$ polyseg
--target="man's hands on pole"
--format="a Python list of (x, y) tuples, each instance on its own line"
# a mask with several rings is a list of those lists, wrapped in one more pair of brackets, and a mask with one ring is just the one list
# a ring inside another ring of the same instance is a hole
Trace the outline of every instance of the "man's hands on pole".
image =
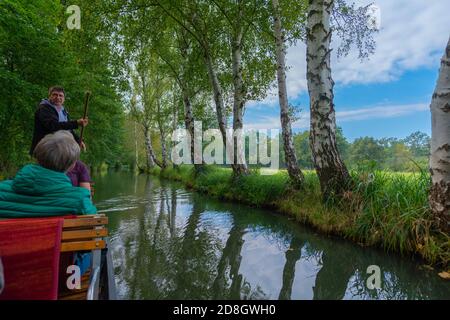
[[(88, 124), (88, 119), (86, 118), (82, 118), (77, 120), (78, 125), (82, 127), (86, 127)], [(83, 140), (82, 142), (81, 140), (80, 147), (85, 153), (86, 149), (86, 146)]]
[(84, 127), (88, 125), (88, 119), (86, 118), (82, 118), (77, 120), (78, 125)]

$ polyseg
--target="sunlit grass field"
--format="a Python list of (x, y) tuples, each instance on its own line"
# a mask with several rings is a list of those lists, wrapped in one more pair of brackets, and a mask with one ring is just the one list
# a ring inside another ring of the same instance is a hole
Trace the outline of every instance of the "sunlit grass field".
[(383, 171), (350, 171), (356, 187), (350, 192), (346, 193), (342, 199), (326, 203), (322, 201), (318, 177), (314, 170), (304, 170), (305, 180), (303, 189), (299, 191), (290, 187), (287, 170), (280, 170), (268, 175), (256, 170), (251, 170), (251, 174), (237, 179), (232, 179), (232, 172), (230, 168), (207, 166), (196, 175), (192, 166), (181, 166), (175, 169), (169, 168), (162, 172), (158, 168), (150, 172), (174, 180), (181, 181), (189, 187), (218, 198), (245, 203), (252, 206), (273, 208), (282, 213), (290, 215), (300, 222), (308, 224), (325, 233), (341, 235), (362, 245), (376, 245), (384, 247), (386, 250), (399, 252), (403, 254), (418, 254), (429, 263), (447, 267), (450, 260), (450, 236), (433, 229), (433, 219), (428, 204), (428, 194), (431, 182), (428, 172), (406, 173)]

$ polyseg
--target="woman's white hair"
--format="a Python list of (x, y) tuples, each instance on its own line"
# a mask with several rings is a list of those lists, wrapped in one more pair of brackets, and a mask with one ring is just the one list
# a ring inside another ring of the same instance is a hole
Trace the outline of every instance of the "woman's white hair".
[(37, 145), (33, 154), (37, 161), (41, 166), (54, 171), (65, 172), (79, 159), (80, 151), (80, 147), (73, 137), (73, 135), (68, 131), (61, 130), (54, 133), (46, 135)]

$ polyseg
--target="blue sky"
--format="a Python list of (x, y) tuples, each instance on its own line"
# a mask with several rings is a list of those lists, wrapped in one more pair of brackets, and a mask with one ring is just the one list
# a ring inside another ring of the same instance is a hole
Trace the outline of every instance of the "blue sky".
[[(395, 137), (402, 138), (415, 131), (421, 131), (431, 135), (431, 116), (428, 108), (436, 82), (441, 57), (450, 34), (450, 21), (446, 12), (450, 12), (450, 0), (379, 0), (374, 2), (380, 13), (380, 29), (375, 38), (377, 45), (376, 52), (367, 60), (360, 62), (355, 49), (348, 56), (340, 59), (332, 57), (333, 78), (335, 82), (335, 99), (337, 124), (343, 128), (344, 134), (350, 141), (360, 136), (387, 137)], [(306, 83), (305, 45), (301, 43), (288, 49), (287, 62), (290, 68), (287, 74), (289, 102), (301, 106), (301, 119), (292, 125), (295, 132), (307, 130), (309, 125), (309, 105)], [(245, 113), (245, 121), (249, 128), (279, 128), (279, 108), (276, 94), (274, 90), (264, 101), (248, 103)], [(363, 5), (371, 2), (364, 0), (358, 0), (354, 3)]]

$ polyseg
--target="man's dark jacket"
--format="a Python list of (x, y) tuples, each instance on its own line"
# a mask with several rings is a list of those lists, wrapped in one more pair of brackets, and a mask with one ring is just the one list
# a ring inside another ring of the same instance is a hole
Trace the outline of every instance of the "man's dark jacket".
[(48, 101), (44, 100), (39, 106), (35, 113), (34, 128), (33, 138), (32, 143), (30, 150), (30, 155), (32, 155), (34, 150), (36, 146), (43, 137), (48, 134), (55, 132), (59, 130), (67, 130), (71, 132), (78, 143), (80, 143), (80, 140), (73, 130), (78, 128), (77, 121), (70, 121), (67, 112), (64, 110), (67, 116), (68, 122), (59, 122), (59, 118), (58, 113), (55, 108), (50, 105)]

